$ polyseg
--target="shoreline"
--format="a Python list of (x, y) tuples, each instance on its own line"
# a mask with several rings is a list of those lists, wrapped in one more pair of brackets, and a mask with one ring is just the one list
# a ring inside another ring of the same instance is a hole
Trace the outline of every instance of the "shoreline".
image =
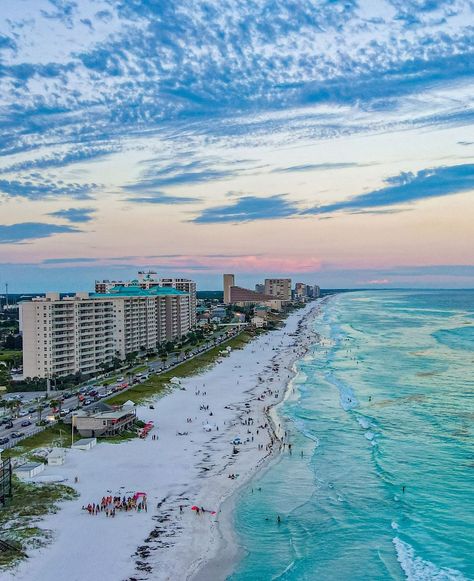
[(318, 342), (318, 335), (311, 327), (313, 321), (319, 314), (327, 299), (322, 299), (299, 321), (297, 333), (303, 335), (303, 343), (285, 367), (291, 371), (280, 397), (267, 408), (264, 413), (268, 421), (268, 431), (275, 444), (264, 458), (260, 459), (246, 478), (221, 501), (214, 542), (213, 554), (193, 568), (186, 575), (186, 581), (208, 581), (209, 579), (224, 580), (235, 571), (235, 566), (242, 560), (245, 550), (239, 545), (237, 532), (235, 531), (233, 514), (242, 490), (249, 485), (252, 480), (266, 471), (280, 458), (284, 436), (282, 438), (282, 429), (278, 427), (279, 423), (278, 408), (287, 398), (293, 389), (292, 384), (298, 373), (297, 363), (309, 350), (311, 346)]
[[(276, 455), (276, 436), (270, 437), (271, 421), (265, 413), (266, 408), (272, 409), (283, 399), (294, 374), (294, 364), (306, 351), (314, 336), (305, 336), (314, 317), (321, 311), (321, 300), (291, 314), (281, 328), (259, 336), (245, 346), (221, 358), (210, 368), (194, 376), (182, 379), (181, 386), (153, 402), (137, 406), (138, 417), (155, 422), (155, 428), (146, 440), (136, 439), (118, 444), (101, 443), (89, 451), (67, 450), (66, 463), (60, 467), (47, 467), (43, 475), (59, 475), (79, 492), (79, 498), (62, 504), (59, 511), (40, 520), (37, 525), (52, 532), (52, 542), (41, 549), (28, 548), (29, 558), (10, 570), (2, 571), (2, 579), (16, 581), (62, 581), (64, 570), (71, 571), (70, 581), (81, 581), (85, 578), (109, 581), (197, 579), (219, 553), (219, 537), (227, 526), (233, 533), (227, 507), (238, 498), (238, 491)], [(148, 495), (148, 512), (136, 514), (120, 514), (112, 520), (102, 515), (92, 517), (80, 507), (118, 490), (125, 491), (145, 491)], [(231, 443), (237, 436), (242, 440), (237, 453)], [(206, 508), (199, 516), (190, 507), (195, 505)], [(228, 559), (228, 566), (235, 564), (236, 554)]]

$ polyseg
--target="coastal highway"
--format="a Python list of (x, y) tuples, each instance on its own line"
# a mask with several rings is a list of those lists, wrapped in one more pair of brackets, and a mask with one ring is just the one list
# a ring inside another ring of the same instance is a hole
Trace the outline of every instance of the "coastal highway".
[[(4, 423), (0, 427), (0, 448), (6, 449), (12, 447), (21, 442), (21, 440), (42, 430), (44, 428), (36, 426), (39, 416), (37, 409), (39, 405), (44, 405), (40, 417), (44, 419), (53, 416), (53, 410), (43, 397), (35, 400), (23, 401), (18, 411), (18, 417), (11, 417), (11, 412), (0, 416), (0, 423), (9, 417), (13, 425), (9, 427)], [(77, 409), (86, 409), (95, 405), (98, 400), (106, 400), (118, 392), (113, 390), (125, 382), (129, 383), (129, 387), (119, 390), (124, 392), (135, 384), (146, 380), (146, 374), (134, 375), (124, 372), (124, 376), (111, 385), (105, 386), (99, 385), (98, 380), (90, 379), (83, 387), (79, 386), (73, 390), (56, 391), (51, 393), (51, 399), (58, 399), (63, 393), (71, 395), (63, 400), (61, 404), (61, 409), (70, 412)], [(179, 358), (170, 355), (165, 362), (155, 360), (148, 363), (148, 373), (161, 373), (169, 371), (184, 361), (192, 358), (224, 342), (238, 333), (237, 328), (230, 331), (217, 331), (208, 339), (214, 343), (208, 347), (194, 347), (186, 357), (181, 351)], [(87, 386), (94, 389), (99, 393), (97, 398), (88, 397), (85, 392), (85, 401), (91, 399), (90, 405), (81, 405), (79, 399), (80, 392)], [(22, 434), (17, 439), (13, 434)], [(20, 425), (30, 421), (30, 425)], [(15, 396), (15, 394), (10, 394), (10, 398)]]

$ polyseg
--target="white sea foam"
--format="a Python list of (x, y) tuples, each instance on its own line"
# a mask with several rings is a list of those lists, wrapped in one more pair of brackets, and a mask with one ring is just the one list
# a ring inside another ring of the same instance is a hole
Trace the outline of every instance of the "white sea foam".
[(372, 441), (375, 436), (374, 432), (368, 431), (363, 435), (370, 441)]
[(397, 558), (407, 578), (407, 581), (469, 581), (459, 571), (448, 568), (439, 568), (434, 563), (427, 561), (416, 555), (413, 547), (396, 536), (393, 540), (397, 553)]
[(370, 426), (371, 425), (369, 420), (363, 416), (359, 416), (358, 415), (357, 420), (360, 426), (364, 429), (368, 429)]

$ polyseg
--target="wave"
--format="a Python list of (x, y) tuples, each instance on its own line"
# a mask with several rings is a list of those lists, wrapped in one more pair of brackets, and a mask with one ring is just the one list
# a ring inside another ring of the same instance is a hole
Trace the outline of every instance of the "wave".
[(413, 547), (396, 536), (393, 540), (397, 554), (397, 558), (405, 574), (408, 581), (469, 581), (462, 573), (456, 570), (448, 568), (439, 568), (433, 563), (423, 559), (415, 554)]
[(362, 428), (366, 430), (370, 428), (371, 426), (371, 422), (365, 417), (361, 415), (360, 415), (356, 417), (359, 424)]
[(340, 395), (340, 405), (345, 411), (349, 411), (357, 407), (359, 403), (352, 388), (346, 385), (340, 380), (331, 372), (325, 372), (325, 379), (330, 383), (335, 386), (338, 390)]

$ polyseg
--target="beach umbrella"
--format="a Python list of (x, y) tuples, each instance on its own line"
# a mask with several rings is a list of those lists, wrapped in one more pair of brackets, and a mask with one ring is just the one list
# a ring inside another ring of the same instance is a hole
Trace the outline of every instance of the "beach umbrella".
[(195, 505), (191, 507), (191, 510), (199, 510), (199, 507)]

